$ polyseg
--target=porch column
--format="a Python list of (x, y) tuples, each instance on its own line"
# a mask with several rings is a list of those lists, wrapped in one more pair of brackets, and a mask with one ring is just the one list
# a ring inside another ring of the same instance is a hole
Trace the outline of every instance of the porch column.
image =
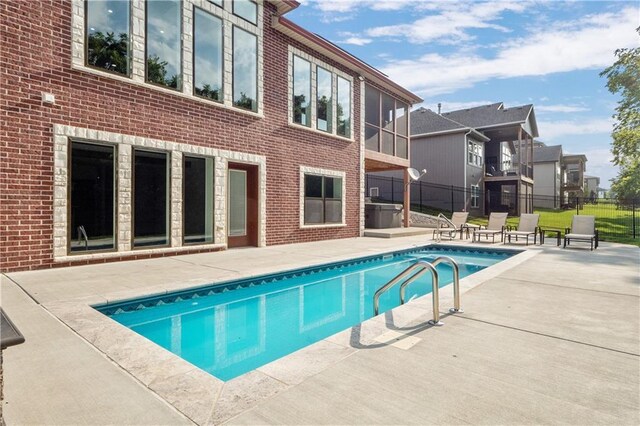
[(403, 173), (404, 179), (403, 178), (404, 190), (404, 226), (409, 228), (410, 224), (409, 222), (410, 216), (410, 177), (407, 169), (405, 168)]

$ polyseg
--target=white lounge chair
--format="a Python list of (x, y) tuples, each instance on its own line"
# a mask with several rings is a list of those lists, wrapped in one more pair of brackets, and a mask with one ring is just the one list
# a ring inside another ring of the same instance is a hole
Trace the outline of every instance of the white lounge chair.
[(505, 232), (505, 244), (507, 241), (511, 244), (511, 237), (514, 236), (517, 242), (519, 237), (525, 237), (526, 241), (526, 245), (528, 245), (528, 240), (529, 236), (534, 235), (534, 244), (536, 244), (538, 231), (539, 214), (521, 214), (517, 230), (509, 231)]
[(475, 230), (473, 234), (473, 242), (480, 239), (480, 236), (484, 235), (486, 239), (490, 234), (492, 237), (492, 241), (495, 242), (495, 235), (500, 234), (502, 242), (504, 239), (504, 231), (507, 217), (509, 213), (494, 213), (496, 212), (490, 214), (488, 223), (486, 229), (480, 230)]
[(571, 228), (566, 228), (563, 248), (570, 244), (571, 240), (590, 242), (590, 249), (598, 248), (599, 238), (598, 230), (595, 227), (595, 216), (591, 215), (573, 215)]
[(442, 236), (446, 234), (450, 239), (453, 239), (458, 231), (462, 232), (462, 229), (466, 222), (469, 214), (468, 212), (454, 212), (450, 220), (441, 213), (437, 218), (442, 219), (450, 226), (447, 228), (440, 228), (440, 219), (438, 223), (438, 228), (433, 231), (432, 239), (439, 241)]

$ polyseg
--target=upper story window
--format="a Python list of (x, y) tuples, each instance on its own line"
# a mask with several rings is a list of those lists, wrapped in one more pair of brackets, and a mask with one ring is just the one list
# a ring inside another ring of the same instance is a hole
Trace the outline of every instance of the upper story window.
[(408, 136), (407, 132), (408, 128), (408, 105), (371, 86), (367, 85), (365, 89), (365, 147), (370, 150), (403, 158), (408, 158)]
[(182, 4), (180, 0), (147, 0), (146, 5), (146, 78), (148, 82), (165, 86), (181, 91), (181, 81), (182, 57), (181, 52)]
[(480, 167), (483, 165), (483, 144), (468, 139), (468, 147), (467, 151), (468, 159), (468, 164), (474, 165)]
[(316, 78), (316, 116), (317, 121), (316, 126), (318, 130), (324, 131), (330, 133), (332, 132), (333, 100), (332, 94), (333, 90), (333, 74), (329, 71), (321, 67), (317, 67)]
[(508, 144), (504, 143), (501, 146), (501, 152), (502, 160), (501, 158), (502, 166), (502, 170), (509, 170), (512, 166), (512, 154)]
[(86, 65), (129, 76), (131, 69), (130, 2), (118, 0), (88, 0), (86, 4), (86, 25), (85, 29), (86, 39)]
[(311, 63), (294, 54), (293, 69), (293, 122), (299, 124), (306, 126), (311, 126)]
[(290, 46), (290, 84), (289, 88), (290, 106), (289, 123), (298, 124), (319, 131), (352, 139), (352, 100), (353, 96), (352, 83), (350, 76)]
[(351, 137), (351, 83), (346, 79), (338, 76), (337, 87), (337, 108), (336, 106), (337, 114), (337, 134), (346, 137)]
[(257, 24), (257, 12), (258, 6), (254, 1), (250, 0), (232, 0), (233, 8), (233, 12), (235, 15), (240, 17), (255, 25)]
[(194, 50), (194, 85), (193, 90), (196, 95), (220, 102), (223, 101), (223, 29), (222, 20), (198, 8), (194, 8)]
[[(160, 90), (171, 88), (179, 95), (195, 99), (202, 98), (259, 114), (263, 113), (261, 102), (263, 95), (263, 61), (259, 60), (263, 50), (263, 6), (261, 1), (243, 0), (73, 0), (71, 27), (74, 33), (83, 36), (72, 38), (72, 51), (83, 53), (71, 55), (72, 66), (85, 72), (104, 75), (109, 72), (116, 79), (128, 78), (134, 85)], [(306, 100), (315, 108), (315, 92), (312, 88)], [(308, 109), (309, 120), (315, 121), (315, 110)]]
[(253, 111), (257, 111), (257, 36), (234, 25), (233, 30), (233, 105), (245, 109)]

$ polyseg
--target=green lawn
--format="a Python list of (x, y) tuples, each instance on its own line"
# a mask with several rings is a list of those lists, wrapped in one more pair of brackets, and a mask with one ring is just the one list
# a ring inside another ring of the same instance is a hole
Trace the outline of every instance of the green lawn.
[[(632, 234), (633, 214), (632, 209), (617, 209), (615, 203), (600, 202), (597, 204), (585, 204), (579, 212), (580, 215), (594, 215), (596, 218), (596, 226), (599, 231), (600, 240), (605, 241), (615, 242), (640, 246), (640, 209), (637, 208), (635, 213), (636, 231), (636, 238), (634, 239)], [(565, 228), (570, 227), (572, 218), (576, 213), (576, 208), (567, 210), (535, 209), (534, 212), (540, 214), (540, 220), (539, 225), (543, 228), (550, 228), (559, 229), (564, 232)], [(518, 217), (508, 217), (507, 224), (517, 227), (518, 221)], [(487, 224), (487, 218), (470, 219), (470, 223), (483, 224)]]

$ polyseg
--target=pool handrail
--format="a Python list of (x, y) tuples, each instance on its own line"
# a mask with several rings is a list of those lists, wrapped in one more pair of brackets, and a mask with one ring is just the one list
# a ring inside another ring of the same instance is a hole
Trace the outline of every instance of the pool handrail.
[(433, 279), (432, 284), (432, 299), (433, 319), (428, 322), (433, 325), (443, 325), (440, 321), (439, 304), (439, 277), (435, 266), (443, 262), (447, 262), (451, 264), (454, 272), (454, 307), (449, 310), (451, 313), (464, 312), (460, 307), (459, 272), (459, 268), (457, 262), (450, 257), (446, 256), (440, 256), (432, 262), (424, 260), (420, 260), (411, 265), (383, 286), (378, 289), (374, 295), (374, 315), (379, 315), (379, 299), (382, 293), (383, 293), (412, 273), (417, 269), (421, 269), (418, 272), (411, 276), (402, 283), (400, 287), (400, 304), (405, 304), (405, 292), (406, 286), (421, 276), (427, 271), (430, 271)]

